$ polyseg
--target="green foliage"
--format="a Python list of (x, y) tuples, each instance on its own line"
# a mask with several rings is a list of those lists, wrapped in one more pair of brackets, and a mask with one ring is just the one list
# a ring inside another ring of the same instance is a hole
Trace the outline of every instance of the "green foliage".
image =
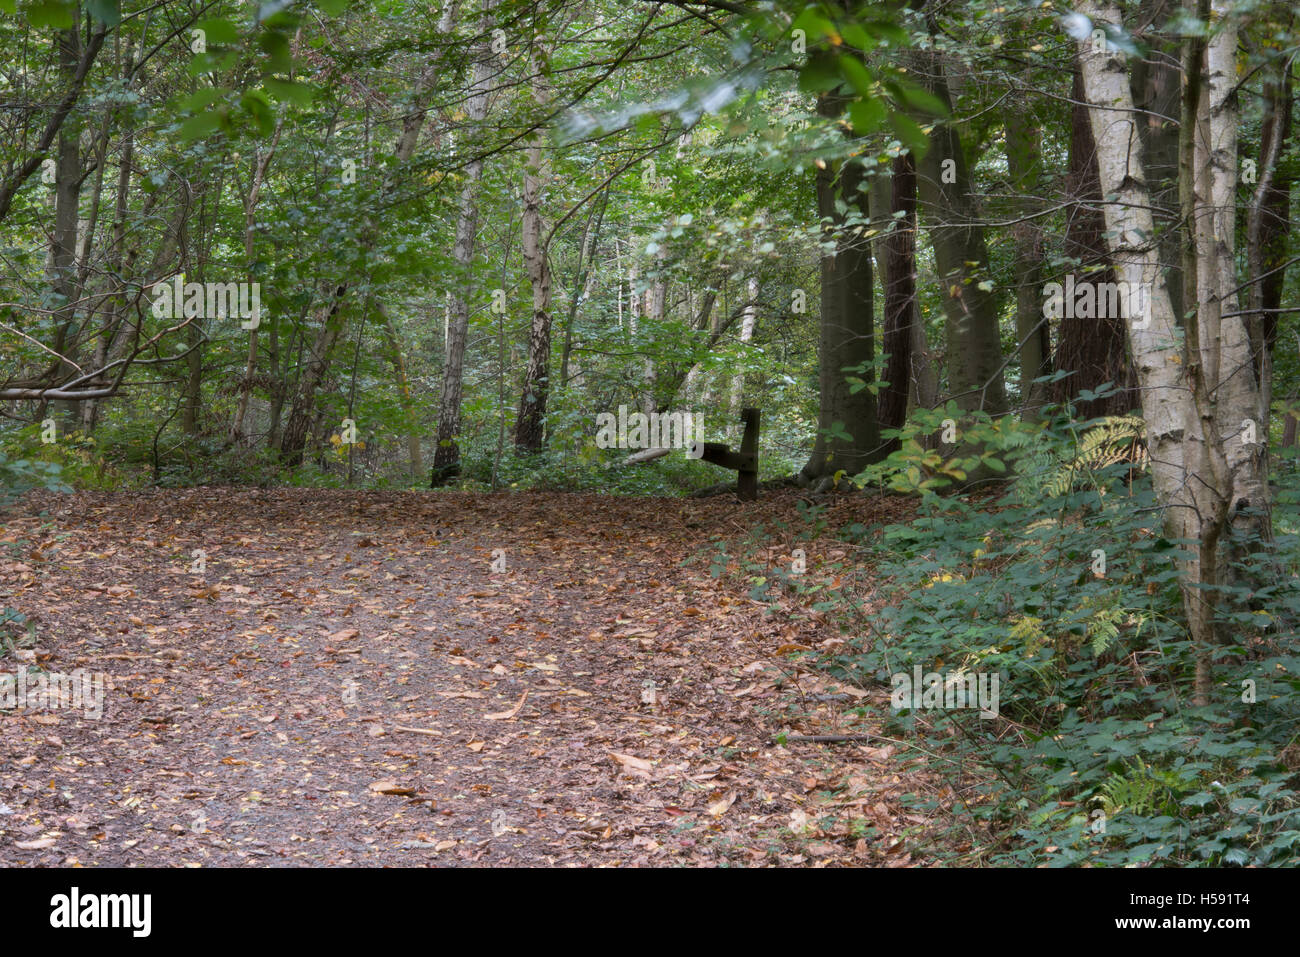
[(72, 489), (62, 480), (62, 467), (57, 462), (12, 458), (0, 448), (0, 508), (8, 507), (15, 500), (33, 489), (43, 489), (59, 492), (68, 492)]
[[(889, 584), (895, 602), (872, 621), (860, 651), (843, 657), (838, 666), (861, 678), (884, 679), (913, 665), (1001, 673), (1002, 725), (959, 710), (896, 715), (897, 730), (935, 748), (954, 747), (986, 769), (973, 785), (982, 798), (964, 806), (993, 838), (989, 863), (1126, 864), (1154, 861), (1274, 864), (1293, 857), (1300, 834), (1293, 722), (1286, 717), (1300, 706), (1299, 660), (1283, 636), (1294, 631), (1300, 606), (1294, 579), (1276, 582), (1287, 595), (1276, 620), (1244, 612), (1218, 665), (1216, 698), (1208, 710), (1189, 704), (1194, 654), (1182, 627), (1174, 549), (1149, 525), (1151, 494), (1145, 481), (1135, 483), (1133, 497), (1082, 492), (979, 510), (959, 500), (929, 500), (914, 524), (884, 528), (859, 540)], [(1099, 805), (1108, 819), (1103, 833), (1075, 809)], [(1242, 701), (1245, 680), (1259, 684), (1258, 704)], [(1092, 568), (1095, 548), (1108, 556), (1104, 580)]]
[(1101, 473), (1112, 474), (1117, 466), (1133, 463), (1138, 470), (1145, 470), (1148, 461), (1145, 446), (1145, 423), (1139, 415), (1101, 417), (1079, 435), (1077, 448), (1057, 453), (1045, 476), (1040, 473), (1028, 473), (1023, 477), (1020, 492), (1027, 497), (1042, 493), (1054, 498), (1062, 496), (1083, 482), (1092, 488), (1104, 488), (1107, 483), (1098, 477)]
[(77, 431), (61, 435), (56, 443), (41, 442), (42, 427), (38, 424), (0, 433), (0, 506), (6, 505), (33, 488), (59, 492), (70, 492), (74, 488), (113, 488), (121, 481), (122, 476), (100, 453), (93, 439)]
[[(1182, 621), (1177, 547), (1162, 536), (1148, 477), (1129, 478), (1127, 461), (1092, 470), (1086, 483), (1059, 483), (1060, 495), (1042, 490), (1059, 468), (1030, 474), (1040, 444), (1051, 450), (1047, 463), (1073, 462), (1136, 436), (1124, 421), (1103, 423), (1100, 440), (1082, 422), (1000, 429), (976, 416), (967, 436), (1027, 475), (996, 498), (943, 497), (907, 482), (920, 496), (917, 515), (905, 524), (841, 529), (854, 558), (825, 562), (801, 575), (751, 561), (745, 568), (753, 599), (775, 602), (793, 592), (812, 610), (835, 616), (856, 637), (824, 664), (841, 677), (861, 685), (889, 685), (892, 676), (913, 671), (999, 675), (999, 717), (981, 718), (978, 710), (905, 708), (885, 713), (887, 732), (902, 743), (901, 763), (927, 753), (944, 759), (934, 770), (964, 769), (948, 783), (963, 795), (959, 803), (917, 793), (910, 800), (939, 817), (956, 813), (953, 842), (969, 846), (972, 827), (980, 848), (953, 861), (1006, 865), (1275, 865), (1296, 861), (1300, 845), (1300, 743), (1293, 717), (1300, 709), (1300, 662), (1293, 641), (1300, 623), (1300, 482), (1291, 477), (1278, 492), (1273, 559), (1244, 542), (1236, 565), (1246, 585), (1224, 585), (1219, 603), (1224, 644), (1216, 653), (1214, 699), (1205, 709), (1190, 703), (1196, 656)], [(970, 464), (914, 448), (872, 474), (887, 484), (912, 467), (939, 479)], [(807, 508), (803, 532), (782, 531), (783, 539), (817, 538), (826, 530), (821, 509)], [(864, 613), (853, 580), (871, 590), (873, 613)], [(912, 441), (929, 430), (917, 424), (902, 433)], [(955, 854), (937, 844), (924, 850), (942, 857)]]
[[(994, 418), (983, 412), (964, 412), (951, 399), (944, 408), (918, 410), (901, 429), (882, 430), (882, 440), (897, 440), (898, 448), (883, 460), (870, 466), (853, 479), (859, 488), (876, 487), (904, 493), (919, 494), (929, 502), (939, 491), (964, 484), (976, 476), (1004, 475), (1012, 465), (1027, 455), (1041, 437), (1043, 426), (1008, 417)], [(951, 436), (952, 442), (944, 445)]]

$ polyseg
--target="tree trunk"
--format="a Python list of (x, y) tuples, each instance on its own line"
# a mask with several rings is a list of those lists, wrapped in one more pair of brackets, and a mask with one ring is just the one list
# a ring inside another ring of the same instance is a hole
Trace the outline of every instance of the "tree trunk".
[(1214, 0), (1211, 5), (1214, 30), (1205, 48), (1205, 92), (1199, 104), (1197, 150), (1198, 197), (1207, 205), (1195, 219), (1198, 278), (1198, 316), (1210, 414), (1216, 413), (1214, 436), (1224, 447), (1233, 550), (1246, 546), (1246, 539), (1271, 540), (1267, 470), (1267, 434), (1262, 431), (1269, 417), (1262, 398), (1271, 393), (1269, 364), (1255, 362), (1265, 352), (1262, 334), (1251, 336), (1250, 313), (1238, 308), (1235, 242), (1238, 176), (1237, 48), (1238, 22), (1229, 0)]
[[(742, 312), (739, 340), (743, 347), (752, 340), (756, 322), (759, 287), (757, 278), (751, 277), (747, 283), (747, 300)], [(743, 371), (734, 374), (731, 378), (728, 425), (728, 432), (732, 434), (734, 441), (739, 442), (742, 427), (739, 423), (744, 391), (745, 377)]]
[[(883, 377), (888, 384), (882, 386), (878, 395), (878, 419), (881, 427), (898, 429), (904, 425), (910, 405), (920, 404), (918, 366), (927, 360), (913, 349), (920, 322), (916, 301), (915, 252), (916, 228), (916, 174), (914, 157), (909, 153), (895, 158), (890, 177), (875, 177), (881, 183), (879, 209), (872, 209), (872, 223), (888, 223), (892, 227), (875, 244), (878, 250), (877, 265), (881, 273), (884, 299), (883, 348), (887, 356)], [(889, 440), (886, 451), (898, 448), (898, 440)]]
[[(532, 139), (526, 153), (523, 203), (522, 250), (532, 293), (532, 304), (527, 368), (515, 428), (515, 444), (520, 451), (540, 452), (544, 442), (544, 424), (549, 388), (549, 363), (551, 348), (551, 301), (552, 279), (548, 258), (548, 248), (543, 239), (542, 197), (550, 178), (550, 164), (543, 147), (544, 132), (539, 131)], [(535, 101), (543, 111), (549, 106), (549, 94), (544, 79), (545, 51), (540, 51), (533, 65)]]
[[(1247, 282), (1249, 307), (1252, 313), (1247, 319), (1256, 365), (1256, 374), (1262, 388), (1261, 403), (1266, 417), (1259, 434), (1269, 436), (1272, 396), (1272, 356), (1277, 337), (1278, 318), (1286, 276), (1289, 233), (1290, 193), (1293, 183), (1292, 165), (1278, 162), (1290, 137), (1292, 126), (1293, 83), (1289, 63), (1280, 69), (1281, 75), (1264, 83), (1264, 118), (1262, 122), (1259, 179), (1248, 211), (1247, 230)], [(1290, 417), (1284, 428), (1295, 420)]]
[(331, 303), (304, 362), (280, 444), (282, 460), (287, 467), (295, 468), (302, 464), (308, 434), (315, 415), (315, 395), (328, 369), (333, 353), (344, 327), (343, 303), (347, 285), (339, 285), (335, 290)]
[[(256, 212), (265, 176), (276, 151), (283, 129), (285, 115), (281, 114), (277, 121), (271, 141), (266, 151), (257, 150), (254, 156), (250, 188), (244, 204), (245, 227), (244, 234), (244, 249), (246, 266), (251, 270), (255, 259), (255, 244)], [(240, 386), (239, 397), (229, 437), (230, 443), (239, 443), (243, 437), (243, 426), (251, 396), (256, 366), (260, 318), (258, 322), (249, 331), (249, 343), (244, 373)]]
[(406, 425), (410, 475), (414, 480), (423, 480), (424, 471), (418, 419), (411, 393), (406, 363), (398, 330), (389, 311), (380, 303), (378, 309), (381, 319), (385, 345), (397, 376), (399, 401)]
[[(874, 342), (874, 289), (869, 241), (842, 229), (848, 216), (837, 208), (837, 200), (863, 215), (867, 196), (858, 189), (862, 181), (861, 167), (853, 159), (842, 163), (828, 161), (819, 166), (816, 178), (818, 210), (827, 232), (835, 234), (835, 252), (821, 255), (821, 313), (819, 327), (819, 406), (818, 429), (812, 456), (799, 475), (803, 483), (815, 482), (819, 488), (835, 485), (837, 474), (856, 475), (868, 464), (886, 455), (880, 444), (875, 398), (867, 387), (854, 390), (846, 377), (850, 375), (869, 382), (873, 374)], [(835, 108), (823, 98), (822, 109)]]
[[(944, 292), (942, 298), (947, 319), (947, 357), (948, 393), (962, 410), (982, 410), (992, 415), (1004, 414), (1008, 408), (1001, 368), (1003, 364), (998, 323), (998, 301), (994, 290), (980, 287), (989, 277), (985, 235), (973, 195), (970, 173), (959, 132), (952, 122), (935, 123), (926, 157), (918, 162), (918, 191)], [(936, 52), (929, 56), (927, 83), (931, 92), (947, 109), (952, 109), (942, 56)]]
[(1041, 289), (1043, 281), (1043, 235), (1037, 220), (1028, 217), (1040, 204), (1035, 198), (1041, 195), (1042, 160), (1038, 150), (1043, 130), (1017, 109), (1008, 112), (1005, 125), (1006, 155), (1010, 182), (1016, 197), (1013, 207), (1019, 220), (1012, 227), (1016, 267), (1016, 326), (1020, 365), (1019, 396), (1023, 417), (1029, 420), (1038, 419), (1048, 399), (1046, 384), (1034, 381), (1051, 373), (1050, 326), (1043, 314)]
[[(1193, 702), (1206, 705), (1212, 696), (1216, 601), (1220, 579), (1219, 547), (1232, 509), (1249, 528), (1245, 503), (1267, 514), (1268, 488), (1262, 480), (1262, 454), (1243, 440), (1241, 420), (1259, 412), (1260, 387), (1254, 375), (1246, 324), (1236, 313), (1233, 250), (1236, 174), (1236, 27), (1225, 0), (1214, 0), (1215, 29), (1208, 40), (1195, 36), (1184, 43), (1183, 72), (1185, 79), (1180, 132), (1179, 178), (1183, 232), (1183, 300), (1192, 305), (1181, 335), (1162, 271), (1129, 83), (1122, 54), (1080, 41), (1080, 58), (1097, 154), (1101, 194), (1110, 200), (1103, 206), (1111, 258), (1120, 279), (1148, 292), (1148, 314), (1133, 316), (1129, 300), (1123, 300), (1131, 347), (1141, 386), (1154, 484), (1169, 536), (1194, 540), (1181, 562), (1184, 608), (1197, 658)], [(1078, 10), (1095, 22), (1120, 23), (1120, 10), (1112, 3), (1084, 2)], [(1210, 22), (1211, 4), (1203, 0), (1190, 12), (1203, 22)]]
[[(1096, 316), (1065, 315), (1060, 319), (1054, 368), (1072, 373), (1052, 384), (1051, 397), (1058, 403), (1068, 402), (1085, 390), (1094, 390), (1109, 381), (1117, 391), (1106, 397), (1077, 403), (1076, 412), (1083, 418), (1126, 414), (1136, 406), (1136, 385), (1126, 351), (1126, 333), (1123, 315), (1110, 315), (1108, 297), (1097, 296)], [(1117, 281), (1115, 270), (1111, 267), (1104, 232), (1106, 228), (1098, 169), (1097, 150), (1084, 97), (1083, 75), (1076, 71), (1072, 84), (1071, 133), (1067, 190), (1074, 203), (1067, 215), (1064, 252), (1079, 265), (1072, 270), (1077, 282), (1093, 283), (1095, 287)]]
[[(469, 300), (473, 287), (472, 274), (478, 219), (478, 196), (483, 167), (482, 159), (474, 159), (464, 168), (453, 254), (459, 274), (459, 281), (452, 298), (439, 410), (439, 417), (431, 483), (435, 487), (458, 473), (460, 468), (460, 451), (458, 440), (461, 428), (461, 408), (464, 360), (468, 332)], [(474, 48), (472, 78), (465, 107), (468, 120), (473, 127), (481, 125), (488, 111), (488, 87), (492, 72), (488, 30), (481, 30), (483, 38)], [(486, 0), (483, 21), (488, 20), (493, 0)], [(451, 25), (445, 19), (446, 31)]]
[(1178, 41), (1162, 39), (1158, 33), (1175, 7), (1164, 0), (1141, 0), (1137, 22), (1152, 45), (1152, 55), (1132, 60), (1130, 83), (1139, 117), (1137, 129), (1142, 145), (1142, 154), (1148, 189), (1153, 205), (1158, 238), (1171, 302), (1180, 324), (1183, 316), (1179, 215), (1179, 121), (1182, 93)]

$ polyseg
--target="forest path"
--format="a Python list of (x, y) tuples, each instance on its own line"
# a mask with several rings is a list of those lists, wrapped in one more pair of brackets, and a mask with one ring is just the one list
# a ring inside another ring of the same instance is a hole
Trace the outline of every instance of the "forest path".
[[(898, 806), (904, 783), (888, 769), (889, 743), (776, 746), (774, 733), (872, 732), (874, 719), (851, 713), (860, 704), (877, 711), (888, 697), (845, 689), (797, 664), (790, 647), (836, 639), (833, 629), (799, 614), (769, 614), (728, 576), (712, 577), (707, 557), (760, 521), (797, 523), (793, 492), (743, 506), (727, 496), (708, 500), (627, 499), (575, 494), (472, 494), (210, 488), (27, 498), (0, 530), (0, 602), (21, 609), (38, 624), (37, 643), (16, 653), (47, 672), (106, 674), (102, 718), (67, 709), (0, 710), (0, 865), (364, 865), (905, 864), (904, 831), (926, 823)], [(804, 542), (810, 575), (832, 542)], [(792, 542), (771, 542), (773, 560), (788, 564)], [(859, 499), (830, 511), (896, 508)], [(204, 573), (190, 571), (198, 548), (206, 553)], [(13, 674), (19, 662), (0, 658), (0, 672)]]

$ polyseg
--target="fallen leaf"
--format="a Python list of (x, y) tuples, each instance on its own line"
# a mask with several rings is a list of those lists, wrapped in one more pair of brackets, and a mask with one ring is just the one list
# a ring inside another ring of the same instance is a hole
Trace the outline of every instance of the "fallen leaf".
[(730, 792), (720, 799), (709, 805), (707, 810), (710, 815), (716, 818), (721, 817), (734, 803), (737, 797), (736, 792)]
[(653, 766), (649, 761), (630, 755), (610, 751), (609, 757), (624, 768), (626, 772), (635, 776), (651, 777), (653, 773)]
[(483, 716), (488, 720), (512, 720), (518, 715), (528, 697), (528, 692), (525, 691), (519, 702), (509, 711), (490, 714)]
[(18, 841), (15, 846), (24, 850), (36, 850), (45, 849), (53, 846), (57, 843), (57, 839), (53, 838), (42, 838), (37, 840), (27, 841)]
[(395, 780), (389, 779), (384, 779), (370, 784), (369, 789), (377, 793), (393, 795), (409, 795), (415, 793), (415, 789), (408, 786), (399, 785)]

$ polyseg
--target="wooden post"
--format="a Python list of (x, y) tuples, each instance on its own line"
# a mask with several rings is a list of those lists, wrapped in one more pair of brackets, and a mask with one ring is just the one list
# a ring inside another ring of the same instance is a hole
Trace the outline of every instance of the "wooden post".
[(745, 425), (740, 452), (733, 452), (725, 443), (713, 442), (703, 443), (703, 451), (699, 458), (705, 461), (737, 472), (737, 494), (742, 501), (756, 500), (758, 484), (758, 439), (760, 418), (758, 409), (750, 407), (742, 410), (742, 420)]

